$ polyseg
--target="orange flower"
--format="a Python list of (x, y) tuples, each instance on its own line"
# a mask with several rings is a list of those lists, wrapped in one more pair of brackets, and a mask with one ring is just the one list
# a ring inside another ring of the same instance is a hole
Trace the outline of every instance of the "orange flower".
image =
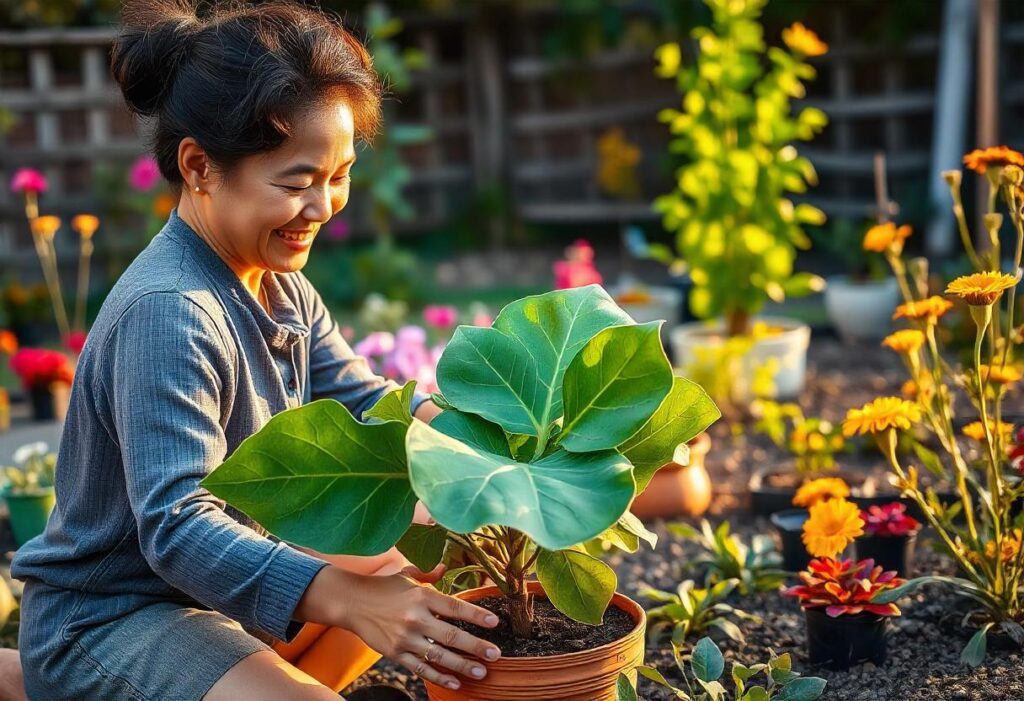
[(842, 478), (818, 478), (804, 483), (797, 491), (792, 501), (793, 505), (803, 508), (807, 508), (820, 501), (831, 499), (841, 499), (849, 496), (850, 491), (848, 486)]
[(40, 216), (34, 219), (32, 225), (33, 232), (37, 235), (47, 240), (52, 239), (61, 226), (61, 219), (52, 215)]
[(864, 250), (883, 253), (891, 248), (898, 254), (902, 251), (904, 242), (912, 233), (912, 228), (908, 225), (897, 226), (890, 221), (871, 227), (866, 233), (863, 240), (863, 246)]
[(0, 329), (0, 354), (13, 355), (18, 349), (18, 342), (16, 337), (12, 331)]
[(1007, 165), (1014, 165), (1024, 167), (1024, 155), (1004, 145), (982, 149), (976, 149), (964, 156), (963, 161), (966, 167), (980, 174), (985, 174), (989, 167), (1003, 167)]
[(921, 410), (916, 404), (898, 397), (880, 397), (858, 409), (850, 409), (843, 424), (843, 434), (848, 437), (856, 434), (881, 433), (891, 429), (908, 430), (914, 422), (921, 420)]
[[(986, 440), (984, 426), (980, 421), (975, 421), (963, 427), (962, 432), (966, 437), (978, 442), (982, 442)], [(999, 422), (998, 427), (1004, 437), (1008, 437), (1013, 433), (1014, 425), (1006, 422)], [(996, 431), (996, 423), (990, 419), (989, 424), (989, 429), (994, 435)]]
[(178, 199), (174, 196), (168, 193), (162, 193), (156, 197), (153, 203), (152, 211), (157, 217), (162, 219), (169, 217), (171, 210), (177, 205)]
[(1019, 368), (1010, 365), (1004, 366), (992, 366), (985, 364), (980, 364), (980, 374), (982, 381), (1002, 385), (1006, 385), (1015, 383), (1021, 380), (1024, 375)]
[(802, 538), (808, 553), (816, 557), (833, 557), (842, 551), (857, 537), (864, 534), (864, 522), (860, 515), (860, 510), (857, 505), (843, 499), (832, 499), (815, 503), (810, 507), (808, 520), (804, 523)]
[(923, 332), (913, 329), (903, 329), (895, 332), (884, 339), (882, 345), (887, 347), (899, 353), (914, 353), (925, 343), (925, 336)]
[(986, 271), (960, 277), (950, 282), (946, 289), (946, 293), (955, 294), (973, 306), (986, 306), (995, 303), (1001, 296), (1004, 291), (1013, 287), (1017, 284), (1017, 278), (1012, 275), (990, 271)]
[(825, 54), (828, 49), (828, 45), (820, 39), (816, 33), (806, 27), (801, 22), (797, 22), (782, 31), (782, 37), (785, 44), (793, 51), (808, 57), (815, 57)]
[(942, 316), (953, 307), (953, 302), (938, 296), (933, 296), (923, 300), (909, 302), (898, 306), (893, 316), (894, 319), (903, 317), (915, 320), (934, 320)]
[(100, 223), (96, 216), (89, 214), (79, 214), (72, 218), (71, 224), (72, 228), (78, 232), (83, 239), (90, 239), (98, 228)]

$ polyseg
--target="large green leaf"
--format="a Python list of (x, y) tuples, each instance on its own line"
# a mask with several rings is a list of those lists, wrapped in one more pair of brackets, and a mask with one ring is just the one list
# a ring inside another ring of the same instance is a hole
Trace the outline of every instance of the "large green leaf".
[(536, 571), (538, 579), (552, 604), (561, 612), (575, 620), (592, 625), (598, 625), (602, 623), (605, 610), (615, 591), (617, 584), (615, 572), (601, 560), (583, 552), (565, 549), (557, 551), (541, 550), (536, 561)]
[(484, 525), (506, 525), (525, 532), (544, 548), (555, 550), (573, 546), (604, 531), (624, 513), (632, 497), (634, 489), (631, 466), (619, 453), (608, 451), (579, 455), (560, 450), (532, 464), (515, 461), (508, 457), (484, 452), (451, 438), (421, 422), (414, 421), (405, 438), (413, 488), (437, 522), (458, 533), (469, 533)]
[(228, 459), (201, 482), (202, 486), (256, 520), (278, 538), (327, 553), (367, 555), (380, 554), (394, 545), (410, 526), (416, 499), (409, 482), (403, 439), (407, 427), (396, 421), (370, 425), (359, 423), (342, 404), (327, 398), (277, 415), (260, 431), (243, 442)]
[(675, 377), (670, 392), (645, 425), (618, 448), (634, 466), (634, 476), (637, 483), (637, 494), (645, 489), (656, 471), (671, 460), (676, 446), (691, 440), (720, 417), (720, 411), (708, 395), (699, 385), (681, 377)]
[(389, 392), (379, 399), (375, 405), (364, 412), (364, 418), (372, 418), (382, 422), (391, 421), (398, 421), (407, 425), (411, 423), (412, 419), (411, 406), (415, 391), (416, 381), (410, 381), (401, 388)]
[(510, 447), (504, 431), (499, 426), (473, 414), (469, 414), (455, 410), (446, 410), (432, 420), (429, 425), (444, 434), (468, 444), (485, 452), (511, 457)]
[(586, 452), (616, 448), (646, 424), (668, 394), (673, 385), (671, 367), (665, 355), (660, 336), (661, 321), (648, 324), (610, 327), (600, 332), (585, 344), (566, 370), (563, 385), (564, 422), (559, 444), (572, 452)]
[(447, 540), (447, 530), (439, 525), (429, 526), (421, 524), (412, 524), (408, 530), (397, 543), (396, 547), (406, 558), (422, 572), (431, 572), (442, 560)]

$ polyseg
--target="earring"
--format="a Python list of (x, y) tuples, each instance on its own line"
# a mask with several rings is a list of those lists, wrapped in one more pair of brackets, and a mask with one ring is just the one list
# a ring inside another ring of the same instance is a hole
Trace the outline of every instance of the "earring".
[(196, 191), (194, 192), (200, 192), (200, 188), (199, 186), (195, 186), (194, 190)]

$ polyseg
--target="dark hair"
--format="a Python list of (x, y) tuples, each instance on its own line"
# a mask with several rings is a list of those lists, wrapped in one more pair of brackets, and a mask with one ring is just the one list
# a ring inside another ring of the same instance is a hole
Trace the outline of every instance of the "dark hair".
[(218, 169), (226, 173), (243, 157), (278, 148), (290, 134), (296, 115), (340, 93), (354, 112), (356, 135), (369, 141), (380, 125), (381, 85), (367, 50), (336, 19), (319, 10), (283, 0), (276, 0), (258, 5), (244, 4), (218, 5), (202, 17), (197, 16), (195, 0), (123, 0), (121, 31), (112, 49), (112, 71), (132, 112), (155, 119), (152, 147), (162, 175), (173, 184), (183, 183), (177, 162), (178, 146), (182, 138), (193, 136)]

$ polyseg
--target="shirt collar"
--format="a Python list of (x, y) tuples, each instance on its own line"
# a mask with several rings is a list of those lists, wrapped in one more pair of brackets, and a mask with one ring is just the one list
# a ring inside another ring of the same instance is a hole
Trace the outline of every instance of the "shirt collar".
[(301, 314), (287, 294), (277, 274), (269, 271), (263, 275), (262, 285), (274, 315), (272, 319), (227, 264), (184, 220), (179, 217), (175, 207), (171, 213), (164, 232), (187, 249), (194, 258), (212, 278), (234, 301), (251, 314), (269, 346), (280, 349), (287, 349), (310, 334), (310, 328), (303, 322)]

